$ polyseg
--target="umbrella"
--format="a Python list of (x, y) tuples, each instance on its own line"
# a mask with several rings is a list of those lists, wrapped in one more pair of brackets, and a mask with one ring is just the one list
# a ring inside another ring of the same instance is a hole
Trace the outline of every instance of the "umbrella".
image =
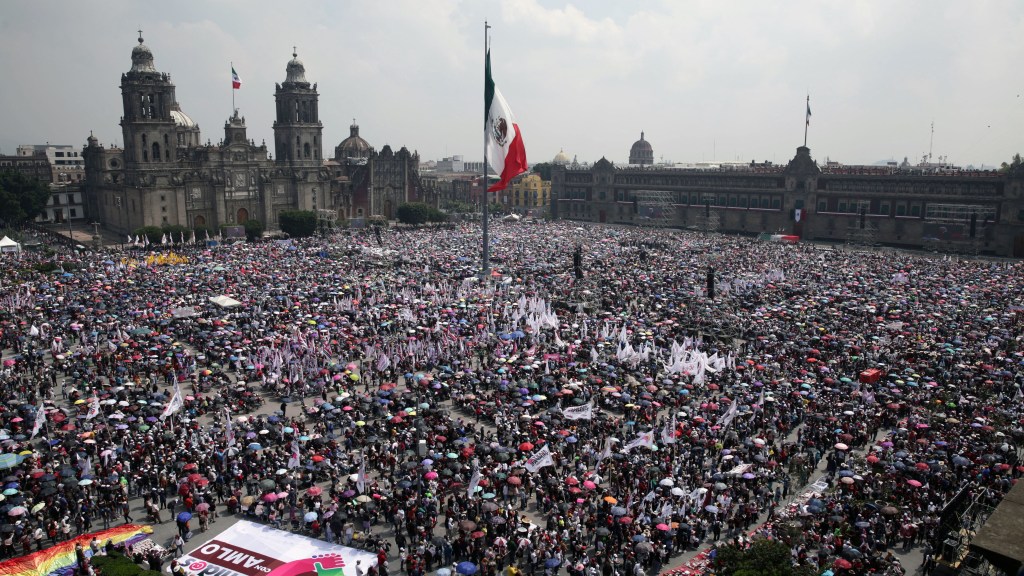
[(182, 511), (184, 512), (180, 512), (177, 516), (177, 521), (180, 522), (185, 522), (189, 521), (192, 517), (192, 514), (186, 511)]
[(318, 517), (318, 514), (315, 512), (307, 512), (303, 517), (304, 521), (307, 522), (311, 522), (315, 521)]
[(478, 567), (474, 563), (466, 561), (461, 561), (456, 566), (456, 572), (466, 576), (470, 576), (474, 574), (478, 571)]
[(201, 503), (196, 506), (196, 510), (199, 512), (204, 512), (209, 510), (210, 508), (210, 504), (205, 502)]
[(314, 485), (307, 490), (307, 494), (311, 496), (319, 496), (322, 492), (322, 488), (319, 486)]

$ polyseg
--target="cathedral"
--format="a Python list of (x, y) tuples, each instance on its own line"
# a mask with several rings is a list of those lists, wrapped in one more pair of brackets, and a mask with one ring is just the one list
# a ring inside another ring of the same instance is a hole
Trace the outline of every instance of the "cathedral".
[(236, 111), (224, 124), (224, 138), (219, 144), (202, 143), (199, 125), (181, 109), (169, 74), (155, 69), (153, 54), (140, 37), (132, 52), (132, 68), (121, 77), (123, 148), (105, 148), (90, 134), (83, 152), (86, 176), (83, 189), (88, 217), (97, 219), (105, 228), (128, 235), (141, 227), (171, 225), (214, 230), (223, 225), (240, 225), (251, 219), (259, 220), (269, 230), (278, 229), (280, 211), (314, 210), (338, 220), (378, 215), (393, 218), (399, 203), (430, 201), (421, 190), (418, 171), (419, 155), (404, 148), (395, 153), (386, 145), (379, 153), (358, 135), (358, 125), (351, 126), (351, 136), (336, 147), (334, 160), (325, 161), (317, 85), (307, 80), (304, 65), (294, 52), (286, 67), (286, 79), (275, 87), (276, 112), (272, 158), (265, 143), (258, 145), (247, 137), (245, 119)]

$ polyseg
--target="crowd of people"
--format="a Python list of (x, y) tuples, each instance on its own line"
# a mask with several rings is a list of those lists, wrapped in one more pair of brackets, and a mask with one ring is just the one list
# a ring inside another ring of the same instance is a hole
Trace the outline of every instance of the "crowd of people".
[[(137, 252), (23, 253), (0, 270), (1, 444), (3, 558), (121, 522), (177, 522), (180, 544), (228, 513), (379, 553), (374, 572), (494, 574), (500, 571), (639, 576), (663, 572), (683, 554), (710, 546), (741, 546), (763, 536), (786, 543), (795, 563), (852, 575), (901, 570), (891, 551), (903, 547), (935, 548), (942, 508), (959, 495), (995, 505), (1024, 470), (1019, 459), (1024, 420), (1021, 332), (1023, 275), (1019, 263), (935, 258), (896, 252), (851, 252), (815, 246), (759, 243), (751, 239), (559, 223), (495, 224), (491, 275), (478, 277), (479, 233), (470, 223), (445, 230), (400, 231), (218, 247), (178, 246), (175, 258), (158, 261)], [(577, 246), (582, 246), (581, 275), (570, 265)], [(38, 272), (45, 259), (62, 264), (56, 272)], [(141, 500), (148, 518), (131, 517)]]

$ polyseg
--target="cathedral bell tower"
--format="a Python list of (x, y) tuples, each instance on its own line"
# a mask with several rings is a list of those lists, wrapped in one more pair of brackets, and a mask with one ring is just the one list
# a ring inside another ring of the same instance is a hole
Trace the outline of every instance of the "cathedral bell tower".
[(176, 123), (171, 112), (177, 109), (175, 87), (167, 73), (160, 73), (154, 68), (153, 55), (149, 48), (143, 44), (143, 39), (140, 30), (139, 43), (132, 51), (132, 69), (122, 75), (121, 86), (123, 102), (123, 116), (120, 123), (122, 127), (126, 168), (155, 168), (164, 163), (176, 161)]
[(322, 126), (318, 114), (318, 95), (315, 84), (311, 85), (306, 79), (304, 65), (297, 57), (297, 53), (293, 50), (293, 59), (287, 63), (287, 77), (283, 83), (276, 85), (275, 95), (276, 103), (276, 119), (273, 125), (275, 142), (275, 160), (278, 165), (285, 165), (293, 167), (314, 167), (319, 168), (322, 164)]

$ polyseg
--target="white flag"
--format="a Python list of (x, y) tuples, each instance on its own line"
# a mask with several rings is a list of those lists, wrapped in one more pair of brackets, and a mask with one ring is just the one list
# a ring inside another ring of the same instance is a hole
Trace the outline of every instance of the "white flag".
[(667, 445), (676, 443), (675, 430), (676, 432), (676, 417), (674, 413), (672, 417), (662, 431), (662, 443)]
[(166, 233), (162, 235), (161, 242), (162, 245), (166, 245), (168, 242), (167, 234)]
[(615, 441), (616, 441), (614, 437), (607, 437), (605, 441), (603, 450), (598, 457), (598, 464), (606, 458), (610, 456), (612, 451), (612, 447)]
[(737, 406), (737, 402), (733, 401), (730, 405), (726, 412), (721, 416), (716, 424), (724, 428), (729, 426), (737, 414), (738, 407)]
[(467, 497), (472, 498), (479, 484), (481, 477), (479, 469), (477, 467), (474, 471), (468, 486)]
[(90, 401), (88, 411), (86, 417), (87, 420), (90, 420), (94, 418), (99, 415), (100, 409), (100, 405), (99, 400), (97, 396), (93, 396)]
[(183, 400), (180, 389), (175, 382), (175, 391), (160, 417), (162, 421), (169, 416), (179, 411), (183, 406)]
[(45, 415), (45, 411), (42, 403), (41, 402), (38, 408), (37, 407), (36, 415), (33, 427), (29, 439), (34, 438), (44, 425), (46, 416)]
[(548, 445), (546, 443), (542, 448), (531, 456), (524, 465), (525, 468), (532, 473), (546, 466), (550, 466), (555, 463)]
[(366, 478), (365, 463), (365, 458), (361, 456), (360, 460), (360, 465), (359, 470), (357, 476), (356, 485), (359, 492), (362, 495), (365, 491)]
[(299, 443), (297, 438), (293, 440), (291, 446), (291, 453), (288, 462), (288, 469), (294, 468), (299, 466), (301, 462), (301, 457)]
[(562, 409), (562, 415), (567, 420), (576, 420), (580, 419), (589, 420), (593, 418), (592, 405), (589, 401), (587, 404)]
[(654, 448), (654, 432), (650, 431), (641, 433), (634, 439), (624, 446), (623, 451), (627, 453), (634, 448), (641, 447)]
[(196, 243), (196, 239), (195, 232), (193, 229), (191, 232), (190, 242), (191, 244), (195, 244)]
[(226, 408), (224, 413), (226, 422), (225, 429), (225, 440), (228, 447), (232, 446), (234, 444), (235, 440), (230, 414)]

